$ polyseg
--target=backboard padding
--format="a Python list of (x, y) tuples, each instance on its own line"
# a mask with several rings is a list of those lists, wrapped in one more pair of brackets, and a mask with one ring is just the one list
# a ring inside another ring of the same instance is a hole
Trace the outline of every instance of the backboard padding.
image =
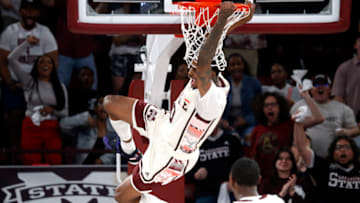
[[(88, 12), (85, 4), (88, 0), (67, 0), (68, 8), (68, 26), (72, 32), (92, 34), (117, 34), (121, 33), (128, 34), (180, 34), (180, 17), (177, 15), (173, 15), (166, 13), (134, 14), (124, 14), (111, 16), (106, 14), (102, 15), (93, 15), (87, 16)], [(325, 13), (321, 14), (293, 15), (288, 15), (260, 14), (256, 13), (251, 21), (247, 24), (232, 31), (232, 33), (280, 33), (284, 34), (295, 33), (300, 33), (315, 34), (343, 32), (349, 27), (350, 21), (351, 1), (347, 0), (331, 0), (331, 9), (330, 14)], [(165, 6), (168, 0), (162, 0)]]

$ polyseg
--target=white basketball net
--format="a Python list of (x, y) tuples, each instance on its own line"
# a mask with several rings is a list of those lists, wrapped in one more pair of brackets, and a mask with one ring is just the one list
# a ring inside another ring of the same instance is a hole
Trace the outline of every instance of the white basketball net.
[[(186, 46), (186, 52), (184, 58), (190, 68), (191, 67), (196, 68), (195, 63), (198, 59), (199, 51), (206, 38), (210, 33), (212, 29), (211, 23), (214, 18), (219, 15), (219, 8), (211, 15), (208, 7), (204, 7), (200, 8), (198, 15), (196, 15), (196, 8), (189, 6), (190, 7), (180, 6), (181, 18), (181, 27), (184, 39)], [(251, 13), (245, 11), (245, 8), (237, 8), (232, 15), (228, 17), (227, 22), (217, 46), (216, 52), (211, 65), (213, 67), (217, 67), (220, 71), (224, 71), (227, 65), (225, 56), (222, 50), (224, 40), (229, 29), (233, 25), (240, 20), (247, 17)]]

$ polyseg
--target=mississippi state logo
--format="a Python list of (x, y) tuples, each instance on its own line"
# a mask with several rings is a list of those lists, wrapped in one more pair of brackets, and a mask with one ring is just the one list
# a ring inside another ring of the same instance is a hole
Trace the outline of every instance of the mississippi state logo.
[(149, 107), (146, 112), (145, 115), (146, 120), (150, 121), (154, 121), (156, 117), (157, 113), (158, 110), (153, 106), (151, 105), (149, 105)]
[(117, 184), (114, 180), (114, 172), (91, 172), (86, 176), (78, 180), (67, 180), (53, 172), (43, 171), (45, 172), (18, 172), (17, 176), (19, 180), (24, 181), (21, 183), (6, 186), (1, 188), (2, 192), (5, 193), (5, 199), (2, 200), (3, 203), (77, 203), (79, 202), (84, 203), (116, 203), (114, 196), (115, 189)]

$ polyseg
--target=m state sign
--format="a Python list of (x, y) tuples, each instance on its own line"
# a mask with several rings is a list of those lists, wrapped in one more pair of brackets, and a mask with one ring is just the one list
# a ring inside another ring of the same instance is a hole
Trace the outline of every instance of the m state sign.
[(114, 167), (94, 166), (27, 166), (29, 167), (20, 166), (16, 167), (12, 166), (4, 167), (0, 167), (0, 202), (7, 203), (77, 203), (115, 203), (114, 192), (117, 185)]

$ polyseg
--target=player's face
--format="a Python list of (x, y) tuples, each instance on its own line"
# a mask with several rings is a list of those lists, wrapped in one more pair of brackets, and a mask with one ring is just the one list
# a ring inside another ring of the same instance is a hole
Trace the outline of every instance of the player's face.
[(51, 72), (52, 72), (54, 67), (51, 59), (49, 56), (41, 56), (39, 60), (37, 66), (38, 72), (40, 77), (45, 78), (50, 78)]
[(229, 62), (228, 69), (230, 73), (232, 78), (234, 81), (238, 81), (242, 79), (243, 74), (245, 67), (244, 61), (243, 61), (241, 57), (237, 56), (236, 56), (229, 58)]
[(268, 96), (265, 100), (263, 110), (266, 117), (269, 123), (276, 123), (278, 120), (279, 111), (280, 111), (279, 105), (276, 98), (273, 96)]
[(285, 83), (287, 78), (287, 76), (285, 71), (283, 67), (279, 64), (274, 64), (272, 67), (271, 72), (271, 76), (272, 82), (276, 85), (281, 85)]
[(333, 156), (334, 160), (339, 163), (343, 165), (347, 165), (349, 162), (353, 160), (353, 155), (354, 157), (353, 151), (349, 142), (343, 139), (342, 139), (338, 141), (337, 141), (335, 149)]
[(278, 159), (276, 161), (275, 166), (277, 170), (283, 172), (287, 172), (291, 171), (291, 170), (293, 166), (290, 156), (291, 155), (287, 152), (281, 152), (279, 155)]
[(312, 90), (311, 88), (311, 93), (315, 101), (319, 103), (326, 103), (329, 99), (330, 92), (331, 90), (328, 84), (318, 84), (314, 83)]
[(199, 77), (197, 73), (196, 72), (196, 68), (190, 68), (188, 72), (188, 76), (191, 80), (191, 85), (195, 90), (198, 87), (197, 82), (199, 81)]

